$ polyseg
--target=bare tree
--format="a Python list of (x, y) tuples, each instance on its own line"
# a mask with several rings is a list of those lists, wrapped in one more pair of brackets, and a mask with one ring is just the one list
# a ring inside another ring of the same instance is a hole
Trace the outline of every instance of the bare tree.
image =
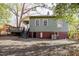
[[(39, 7), (41, 7), (52, 10), (52, 9), (45, 4), (44, 3), (40, 4), (42, 3), (38, 4), (36, 3), (35, 5), (30, 8), (27, 8), (25, 3), (21, 3), (23, 4), (14, 4), (11, 6), (10, 7), (11, 4), (9, 4), (9, 9), (16, 17), (17, 27), (20, 27), (22, 20), (24, 15), (31, 11), (33, 9)], [(14, 7), (13, 8), (13, 6), (14, 6)]]

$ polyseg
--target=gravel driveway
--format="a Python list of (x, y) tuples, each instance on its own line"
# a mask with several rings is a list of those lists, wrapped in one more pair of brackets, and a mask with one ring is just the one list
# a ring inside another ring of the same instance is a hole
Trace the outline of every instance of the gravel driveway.
[[(8, 55), (19, 56), (46, 56), (50, 55), (48, 56), (59, 55), (75, 55), (72, 53), (73, 54), (68, 53), (72, 51), (70, 50), (73, 50), (74, 45), (79, 43), (76, 42), (78, 41), (64, 40), (65, 39), (59, 40), (50, 40), (38, 39), (34, 39), (28, 38), (30, 39), (25, 39), (14, 36), (3, 36), (1, 37), (0, 38), (0, 55), (5, 56), (3, 55), (8, 56)], [(77, 55), (79, 55), (78, 53)]]

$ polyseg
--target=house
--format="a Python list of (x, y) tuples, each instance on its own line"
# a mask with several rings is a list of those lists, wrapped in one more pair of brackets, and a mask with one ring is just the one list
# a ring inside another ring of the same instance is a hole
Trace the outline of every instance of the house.
[[(67, 25), (66, 21), (62, 20), (61, 17), (58, 17), (58, 18), (55, 16), (29, 16), (29, 22), (30, 26), (29, 35), (30, 38), (42, 38), (51, 39), (49, 38), (56, 39), (63, 39), (68, 38), (67, 31), (68, 33), (68, 23)], [(59, 19), (59, 20), (58, 21), (58, 19)]]
[(8, 30), (11, 25), (7, 24), (2, 24), (4, 25), (0, 26), (0, 35), (7, 35), (8, 34)]

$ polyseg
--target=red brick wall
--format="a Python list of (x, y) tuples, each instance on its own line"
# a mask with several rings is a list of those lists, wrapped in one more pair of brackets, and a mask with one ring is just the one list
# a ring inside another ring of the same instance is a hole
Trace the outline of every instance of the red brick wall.
[(43, 38), (51, 38), (51, 32), (43, 32)]
[(40, 38), (40, 32), (36, 32), (36, 37), (39, 38)]
[[(43, 38), (50, 39), (51, 39), (51, 35), (54, 34), (58, 34), (55, 32), (42, 32), (43, 34)], [(57, 36), (57, 39), (64, 39), (68, 37), (67, 32), (59, 32), (59, 36)], [(40, 32), (36, 32), (36, 38), (40, 38)], [(29, 37), (33, 38), (32, 37), (32, 32), (29, 32)]]
[(57, 38), (62, 39), (68, 38), (67, 32), (59, 32), (59, 37)]

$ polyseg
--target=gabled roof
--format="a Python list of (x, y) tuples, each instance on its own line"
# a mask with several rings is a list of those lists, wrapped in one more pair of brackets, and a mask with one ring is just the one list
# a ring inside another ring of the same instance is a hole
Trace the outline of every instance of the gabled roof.
[(63, 18), (60, 16), (29, 16), (29, 18)]
[(25, 16), (24, 18), (23, 16), (23, 21), (28, 21), (33, 18), (54, 18), (59, 19), (63, 19), (63, 17), (59, 16)]

